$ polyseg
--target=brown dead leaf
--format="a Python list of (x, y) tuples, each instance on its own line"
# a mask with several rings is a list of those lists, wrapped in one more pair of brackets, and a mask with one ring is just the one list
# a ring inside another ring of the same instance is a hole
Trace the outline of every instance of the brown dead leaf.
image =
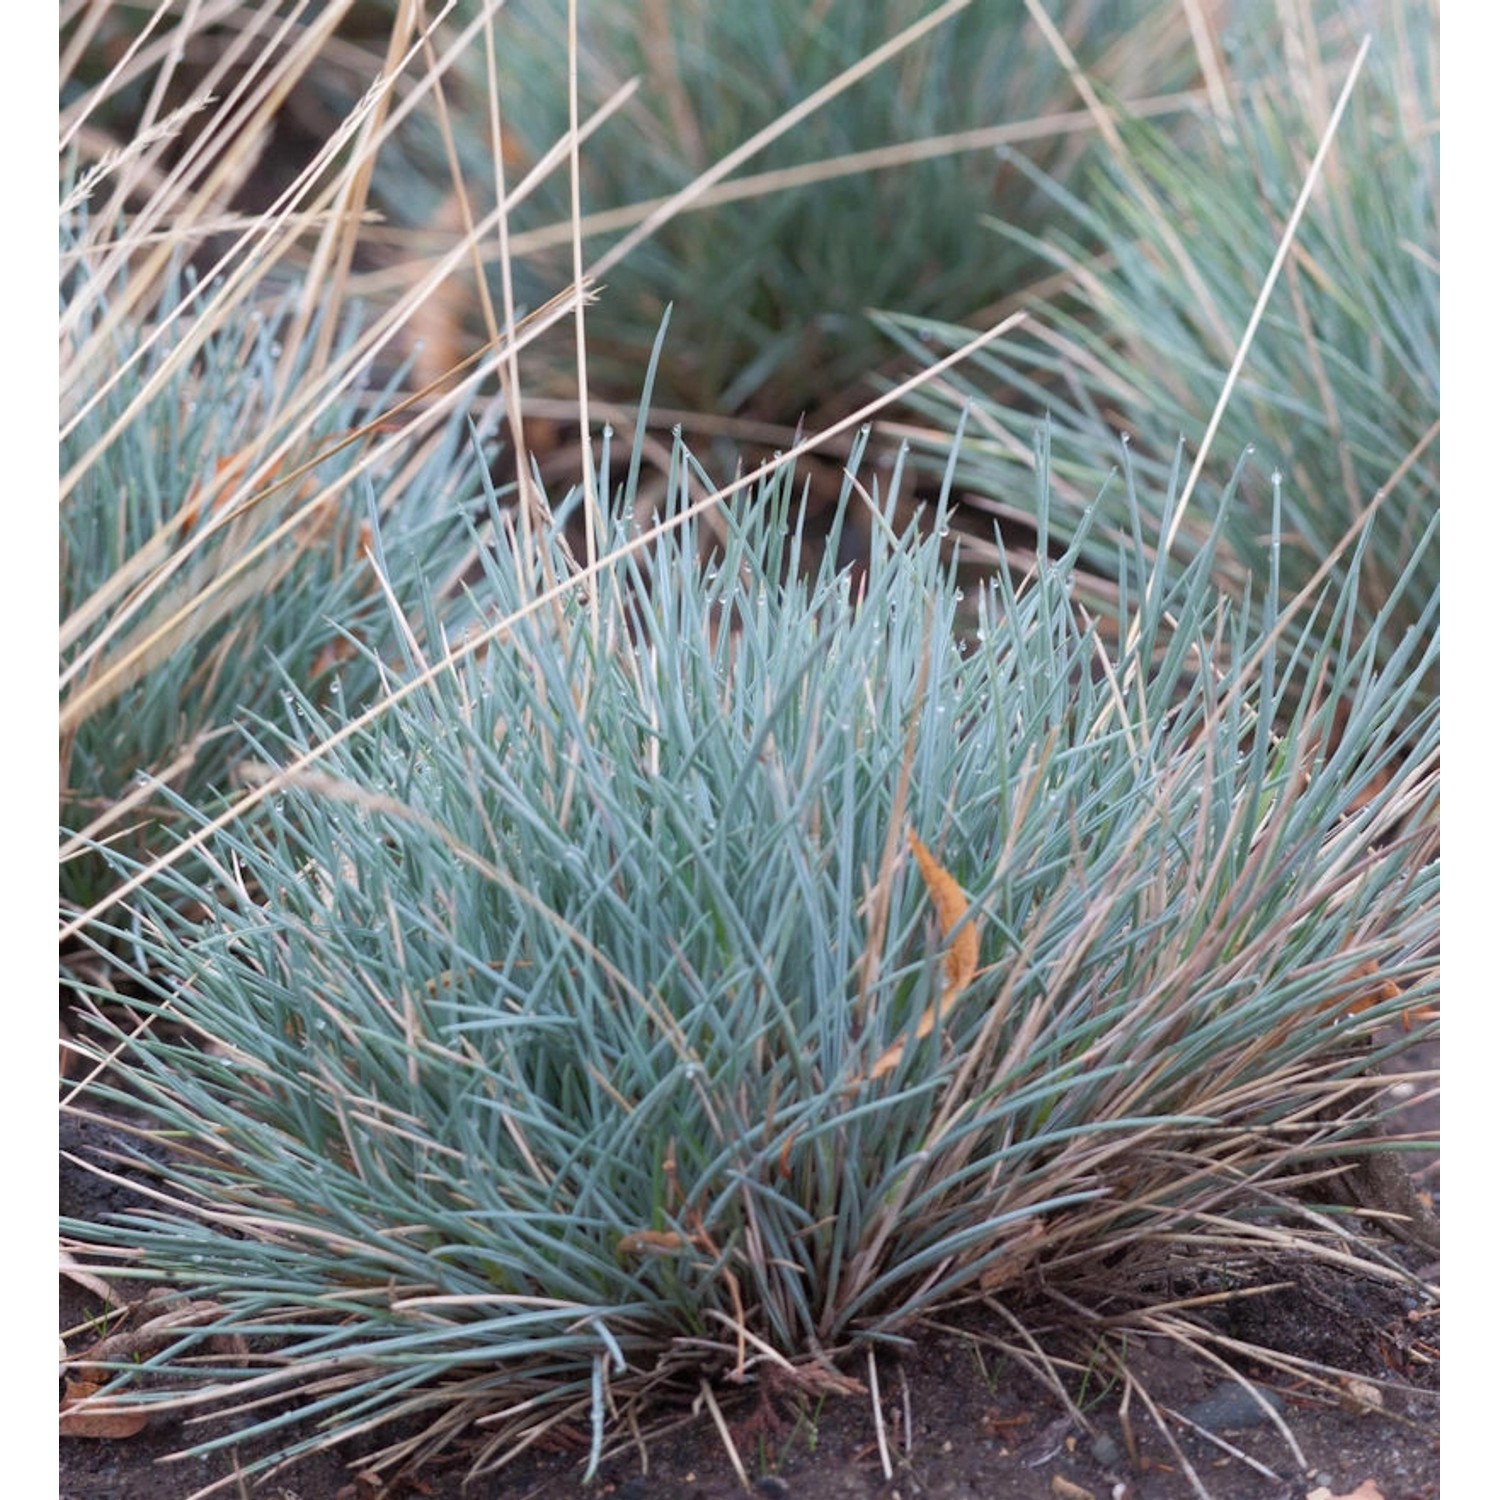
[(146, 1409), (138, 1405), (128, 1407), (99, 1402), (88, 1404), (101, 1388), (104, 1382), (91, 1379), (66, 1380), (60, 1409), (59, 1432), (61, 1436), (109, 1439), (133, 1437), (145, 1427), (149, 1416)]
[(1017, 1281), (1033, 1263), (1048, 1237), (1045, 1226), (1041, 1220), (1033, 1220), (1026, 1228), (1006, 1249), (1005, 1253), (981, 1274), (979, 1284), (982, 1291), (991, 1292)]
[[(977, 918), (959, 926), (970, 905), (969, 897), (955, 879), (936, 859), (913, 831), (908, 830), (908, 840), (937, 917), (940, 933), (944, 939), (952, 938), (944, 963), (945, 982), (939, 999), (923, 1016), (916, 1029), (916, 1039), (923, 1039), (944, 1019), (963, 990), (972, 982), (979, 965), (980, 942)], [(908, 1044), (905, 1037), (884, 1050), (866, 1077), (877, 1080), (896, 1067)]]
[(1371, 1382), (1353, 1377), (1344, 1377), (1341, 1382), (1344, 1388), (1341, 1404), (1346, 1410), (1359, 1415), (1384, 1411), (1384, 1398), (1380, 1387)]
[(1356, 981), (1371, 980), (1367, 986), (1363, 986), (1355, 996), (1343, 1001), (1342, 1008), (1345, 1015), (1357, 1015), (1379, 1004), (1400, 998), (1401, 990), (1390, 979), (1378, 980), (1380, 969), (1375, 960), (1369, 958), (1354, 969), (1351, 978)]
[[(149, 1297), (138, 1303), (121, 1304), (110, 1296), (111, 1307), (131, 1320), (140, 1319), (139, 1326), (122, 1328), (97, 1340), (81, 1354), (65, 1359), (64, 1394), (60, 1409), (61, 1435), (96, 1438), (123, 1438), (135, 1435), (145, 1426), (149, 1415), (145, 1407), (98, 1398), (114, 1373), (106, 1365), (136, 1358), (160, 1347), (188, 1327), (197, 1326), (223, 1314), (221, 1305), (209, 1300), (178, 1300), (174, 1297)], [(243, 1357), (248, 1349), (242, 1336), (211, 1335), (206, 1344), (212, 1352)], [(82, 1280), (64, 1249), (64, 1272)]]
[(104, 1279), (79, 1265), (67, 1247), (59, 1245), (59, 1272), (95, 1295), (112, 1311), (123, 1306), (114, 1291)]
[[(213, 479), (210, 483), (209, 514), (221, 513), (234, 497), (243, 481), (252, 455), (248, 448), (216, 459)], [(179, 515), (178, 536), (182, 539), (198, 525), (202, 503), (204, 485), (198, 483), (193, 486)], [(255, 476), (249, 489), (258, 490), (270, 483), (285, 461), (284, 455), (261, 469)]]
[(695, 1248), (702, 1248), (698, 1240), (674, 1231), (638, 1230), (623, 1235), (617, 1243), (616, 1252), (621, 1259), (629, 1257), (659, 1256), (685, 1253)]
[(1060, 1475), (1053, 1475), (1050, 1484), (1050, 1493), (1059, 1500), (1095, 1500), (1094, 1493)]
[[(1353, 997), (1342, 1002), (1342, 1013), (1347, 1016), (1355, 1016), (1377, 1005), (1391, 1002), (1401, 997), (1401, 988), (1388, 978), (1380, 979), (1380, 968), (1374, 959), (1363, 962), (1354, 969), (1351, 978), (1362, 986)], [(1400, 1013), (1400, 1020), (1403, 1031), (1410, 1032), (1416, 1025), (1436, 1019), (1437, 1009), (1434, 1005), (1408, 1004)], [(1341, 1003), (1336, 1000), (1330, 1004)]]
[[(1371, 1009), (1400, 999), (1402, 991), (1391, 979), (1382, 976), (1382, 965), (1373, 958), (1368, 958), (1351, 967), (1343, 978), (1330, 987), (1332, 991), (1328, 998), (1318, 1002), (1318, 1010), (1327, 1013), (1335, 1013), (1344, 1018), (1353, 1018)], [(1434, 1007), (1411, 1003), (1399, 1013), (1403, 1030), (1410, 1031), (1415, 1024), (1433, 1019), (1437, 1015)], [(1271, 1035), (1270, 1041), (1277, 1046), (1297, 1027), (1305, 1023), (1300, 1016), (1293, 1016), (1280, 1024)]]
[(1366, 1478), (1355, 1490), (1344, 1495), (1335, 1495), (1327, 1486), (1321, 1486), (1307, 1493), (1305, 1500), (1384, 1500), (1383, 1494), (1373, 1480)]

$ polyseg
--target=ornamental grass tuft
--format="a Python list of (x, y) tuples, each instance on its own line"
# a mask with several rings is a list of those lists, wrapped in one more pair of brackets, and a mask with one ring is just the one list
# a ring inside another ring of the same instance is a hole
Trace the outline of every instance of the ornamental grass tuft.
[[(409, 600), (414, 569), (431, 579), (461, 567), (469, 537), (451, 514), (454, 452), (467, 440), (460, 423), (427, 421), (422, 441), (382, 437), (381, 414), (400, 403), (395, 382), (321, 391), (306, 359), (323, 320), (314, 321), (306, 342), (282, 346), (296, 320), (288, 297), (219, 314), (201, 335), (194, 320), (204, 293), (187, 270), (168, 275), (148, 322), (111, 326), (112, 285), (102, 288), (85, 273), (98, 232), (65, 219), (65, 313), (72, 353), (62, 447), (60, 744), (63, 894), (76, 910), (106, 895), (109, 877), (89, 843), (107, 841), (140, 857), (163, 847), (178, 817), (163, 788), (201, 806), (225, 795), (236, 715), (279, 713), (286, 678), (321, 700), (335, 683), (355, 702), (367, 699), (380, 680), (352, 643), (387, 624), (370, 561), (371, 513), (385, 514), (386, 585)], [(359, 324), (352, 318), (333, 346), (337, 362), (353, 344)]]
[[(841, 514), (866, 510), (872, 542), (854, 564), (800, 572), (797, 473), (789, 461), (716, 506), (690, 453), (675, 446), (665, 515), (642, 531), (628, 487), (616, 493), (601, 561), (581, 571), (553, 541), (523, 538), (488, 485), (472, 513), (482, 572), (470, 589), (485, 630), (439, 654), (417, 646), (419, 617), (394, 623), (413, 646), (363, 714), (298, 697), (289, 725), (247, 731), (238, 776), (259, 792), (196, 848), (208, 880), (162, 860), (112, 932), (99, 921), (83, 934), (117, 970), (110, 1002), (91, 1005), (90, 1050), (111, 1063), (76, 1105), (137, 1110), (148, 1202), (105, 1223), (65, 1222), (76, 1255), (118, 1277), (180, 1288), (191, 1309), (175, 1339), (118, 1375), (123, 1401), (144, 1377), (245, 1399), (249, 1432), (285, 1430), (282, 1458), (377, 1427), (393, 1434), (371, 1465), (386, 1470), (467, 1438), (476, 1470), (494, 1468), (553, 1428), (585, 1427), (593, 1462), (665, 1400), (762, 1384), (821, 1394), (858, 1389), (859, 1350), (898, 1343), (938, 1310), (982, 1297), (1020, 1332), (1093, 1295), (1144, 1319), (1193, 1266), (1297, 1251), (1401, 1277), (1338, 1191), (1350, 1159), (1375, 1147), (1388, 1083), (1375, 1070), (1395, 1021), (1417, 1036), (1436, 980), (1436, 715), (1417, 692), (1436, 634), (1379, 660), (1346, 584), (1328, 607), (1342, 625), (1324, 640), (1291, 631), (1275, 599), (1220, 595), (1209, 558), (1171, 574), (1143, 543), (1118, 551), (1118, 614), (1088, 614), (1072, 587), (1087, 518), (1062, 557), (962, 597), (943, 500), (926, 531), (891, 529), (905, 464), (865, 465), (862, 436), (848, 456)], [(1129, 468), (1107, 486), (1139, 515)]]
[[(1382, 608), (1439, 505), (1439, 141), (1437, 7), (1431, 0), (1381, 0), (1378, 5), (1278, 6), (1279, 25), (1266, 40), (1227, 30), (1221, 41), (1231, 63), (1199, 105), (1195, 131), (1179, 116), (1170, 130), (1126, 108), (1110, 112), (1108, 163), (1071, 179), (1043, 177), (1020, 155), (1013, 165), (1047, 192), (1051, 209), (1031, 226), (988, 220), (1000, 240), (1029, 247), (1053, 272), (1025, 300), (1033, 315), (1021, 330), (913, 400), (932, 420), (930, 467), (942, 469), (955, 404), (969, 408), (969, 447), (984, 456), (957, 469), (976, 506), (1030, 519), (1031, 435), (1039, 409), (1051, 414), (1060, 518), (1091, 502), (1099, 469), (1113, 460), (1122, 430), (1131, 436), (1147, 504), (1176, 499), (1165, 480), (1180, 438), (1206, 448), (1215, 436), (1221, 460), (1252, 447), (1257, 459), (1220, 536), (1225, 587), (1263, 576), (1275, 473), (1280, 475), (1281, 578), (1299, 589), (1373, 516), (1361, 551), (1362, 609), (1393, 649), (1438, 584), (1438, 547), (1425, 548), (1422, 576), (1397, 615)], [(967, 330), (907, 319), (885, 321), (897, 341), (924, 358), (967, 337)], [(1202, 546), (1213, 515), (1192, 509), (1170, 533), (1183, 557)]]

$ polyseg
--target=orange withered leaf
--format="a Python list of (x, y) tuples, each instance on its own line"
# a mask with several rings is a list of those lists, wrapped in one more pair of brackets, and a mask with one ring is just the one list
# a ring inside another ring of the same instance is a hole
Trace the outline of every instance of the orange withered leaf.
[[(941, 934), (946, 940), (970, 906), (969, 898), (957, 882), (937, 861), (913, 831), (908, 831), (908, 840), (937, 916)], [(979, 936), (977, 923), (971, 922), (954, 936), (945, 961), (944, 1004), (972, 981), (979, 965)]]
[(100, 1404), (87, 1404), (103, 1386), (105, 1376), (98, 1379), (66, 1379), (59, 1419), (60, 1436), (112, 1439), (130, 1438), (140, 1432), (147, 1424), (149, 1413), (144, 1407)]
[(1400, 997), (1401, 990), (1389, 979), (1379, 980), (1380, 968), (1374, 959), (1363, 961), (1354, 969), (1352, 977), (1358, 981), (1370, 981), (1356, 996), (1343, 1000), (1342, 1008), (1345, 1015), (1357, 1015), (1379, 1004), (1387, 1003)]
[[(936, 859), (913, 831), (908, 830), (908, 840), (937, 916), (941, 936), (951, 940), (944, 962), (944, 984), (939, 998), (923, 1016), (916, 1029), (916, 1039), (925, 1038), (948, 1014), (957, 998), (973, 979), (978, 969), (980, 944), (977, 920), (958, 926), (970, 906), (969, 897), (955, 879)], [(886, 1049), (876, 1061), (867, 1076), (877, 1080), (896, 1067), (907, 1045), (904, 1038)]]
[(623, 1235), (617, 1243), (616, 1251), (619, 1258), (671, 1255), (704, 1248), (702, 1235), (689, 1236), (673, 1231), (638, 1230)]
[[(1354, 979), (1371, 981), (1355, 998), (1343, 1002), (1342, 1009), (1345, 1016), (1355, 1016), (1377, 1005), (1399, 999), (1402, 992), (1392, 980), (1379, 978), (1380, 970), (1375, 960), (1367, 960), (1353, 971)], [(1413, 1004), (1406, 1006), (1400, 1013), (1400, 1021), (1403, 1031), (1410, 1032), (1415, 1025), (1435, 1019), (1437, 1013), (1434, 1006)]]
[[(244, 477), (250, 457), (248, 449), (216, 459), (212, 485), (213, 495), (210, 505), (211, 512), (221, 511), (236, 492)], [(195, 483), (181, 512), (178, 529), (179, 538), (184, 537), (197, 525), (200, 513), (203, 484)], [(261, 488), (272, 480), (284, 463), (284, 455), (262, 469), (255, 477), (251, 488)]]

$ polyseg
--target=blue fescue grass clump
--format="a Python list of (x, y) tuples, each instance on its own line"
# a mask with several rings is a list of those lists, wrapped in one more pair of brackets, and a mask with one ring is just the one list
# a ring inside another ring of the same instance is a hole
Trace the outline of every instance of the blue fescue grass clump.
[[(1047, 201), (1022, 175), (996, 163), (992, 148), (1007, 139), (1048, 169), (1072, 178), (1093, 143), (1072, 84), (1023, 6), (871, 0), (827, 14), (796, 4), (642, 6), (605, 0), (578, 15), (578, 118), (591, 128), (579, 155), (580, 239), (608, 288), (591, 321), (590, 380), (596, 395), (629, 401), (665, 301), (676, 303), (680, 336), (664, 354), (658, 396), (690, 422), (730, 412), (789, 424), (832, 403), (846, 410), (887, 350), (865, 315), (869, 307), (949, 319), (969, 318), (1023, 286), (1041, 266), (1034, 253), (977, 231), (984, 215), (1032, 223)], [(498, 161), (511, 183), (533, 168), (569, 130), (569, 7), (560, 0), (512, 0), (495, 15), (494, 34), (460, 49), (451, 73), (453, 106), (439, 124), (419, 113), (391, 142), (371, 181), (372, 200), (387, 218), (386, 241), (422, 255), (432, 228), (466, 202), (477, 219), (494, 197)], [(1194, 53), (1176, 8), (1159, 0), (1071, 0), (1062, 23), (1090, 69), (1123, 97), (1166, 96), (1193, 83)], [(566, 170), (551, 174), (514, 216), (511, 267), (522, 300), (541, 303), (572, 273), (572, 183)], [(660, 204), (769, 131), (726, 181), (615, 263), (615, 251)], [(340, 115), (368, 85), (368, 75), (348, 67), (349, 49), (309, 80)], [(870, 74), (823, 95), (834, 81), (898, 37), (910, 38)], [(505, 133), (497, 139), (483, 102), (492, 91), (500, 99)], [(782, 135), (774, 123), (821, 95), (822, 101)], [(548, 383), (571, 391), (572, 361), (562, 357)], [(479, 296), (458, 301), (477, 332)], [(441, 26), (438, 51), (459, 28)]]
[[(1283, 583), (1301, 588), (1373, 513), (1361, 557), (1363, 609), (1393, 649), (1438, 583), (1439, 548), (1425, 547), (1421, 574), (1400, 613), (1382, 609), (1438, 508), (1440, 454), (1438, 25), (1433, 0), (1382, 0), (1378, 5), (1286, 6), (1277, 45), (1238, 37), (1225, 93), (1215, 108), (1202, 105), (1195, 134), (1179, 119), (1173, 129), (1124, 113), (1109, 163), (1082, 182), (1042, 177), (1020, 156), (1014, 166), (1046, 188), (1052, 209), (1032, 226), (989, 221), (992, 231), (1028, 246), (1057, 273), (1024, 329), (954, 373), (944, 399), (930, 390), (914, 398), (935, 417), (933, 467), (944, 464), (952, 399), (972, 401), (971, 463), (960, 462), (959, 482), (1015, 510), (1030, 496), (1029, 437), (1039, 409), (1052, 415), (1057, 475), (1076, 512), (1094, 496), (1094, 476), (1115, 452), (1122, 429), (1133, 436), (1147, 504), (1173, 497), (1164, 480), (1181, 436), (1199, 446), (1229, 381), (1216, 447), (1224, 457), (1253, 445), (1263, 474), (1279, 473)], [(1222, 533), (1224, 578), (1232, 586), (1263, 574), (1273, 501), (1269, 481), (1245, 484)], [(1227, 377), (1303, 187), (1313, 190), (1236, 380)], [(921, 356), (967, 337), (965, 330), (889, 323), (888, 330)], [(1342, 84), (1353, 80), (1320, 170), (1311, 169)], [(1189, 516), (1179, 537), (1184, 556), (1201, 547), (1206, 521)]]
[[(382, 413), (397, 405), (400, 370), (378, 383), (368, 373), (334, 386), (310, 358), (330, 311), (314, 317), (304, 341), (282, 348), (296, 322), (293, 296), (266, 291), (203, 323), (211, 294), (187, 269), (167, 270), (147, 320), (116, 316), (129, 277), (100, 271), (108, 238), (79, 209), (63, 215), (64, 404), (60, 522), (60, 818), (66, 837), (61, 874), (65, 898), (82, 908), (106, 893), (108, 871), (86, 851), (89, 840), (113, 841), (139, 858), (165, 846), (159, 826), (175, 820), (162, 785), (200, 807), (227, 793), (237, 715), (280, 716), (284, 675), (321, 701), (336, 679), (348, 699), (362, 703), (379, 687), (379, 673), (352, 641), (378, 639), (390, 621), (370, 559), (372, 510), (389, 512), (383, 539), (387, 588), (409, 601), (416, 568), (434, 583), (461, 567), (469, 538), (457, 520), (450, 485), (461, 421), (372, 464)], [(335, 367), (359, 334), (359, 310), (350, 308), (330, 339)]]
[[(141, 998), (94, 1012), (94, 1046), (115, 1061), (89, 1094), (140, 1108), (166, 1157), (149, 1207), (64, 1231), (116, 1274), (180, 1287), (195, 1299), (192, 1326), (133, 1370), (300, 1400), (259, 1427), (317, 1413), (282, 1456), (411, 1416), (375, 1463), (390, 1466), (477, 1431), (480, 1468), (563, 1424), (587, 1424), (595, 1456), (651, 1397), (762, 1382), (812, 1392), (854, 1388), (846, 1356), (957, 1300), (984, 1295), (1019, 1319), (1045, 1286), (1070, 1297), (1103, 1275), (1140, 1293), (1201, 1232), (1225, 1255), (1289, 1246), (1382, 1264), (1324, 1179), (1343, 1154), (1371, 1141), (1383, 1089), (1368, 1070), (1390, 1021), (1411, 1016), (1436, 984), (1436, 716), (1416, 692), (1436, 631), (1378, 660), (1345, 585), (1327, 638), (1292, 633), (1269, 598), (1223, 598), (1211, 584), (1211, 553), (1172, 571), (1141, 540), (1118, 547), (1116, 616), (1089, 615), (1072, 588), (1087, 517), (1063, 557), (963, 597), (946, 528), (891, 529), (902, 466), (860, 478), (862, 441), (849, 457), (842, 508), (868, 507), (871, 543), (857, 566), (798, 571), (800, 507), (790, 464), (719, 510), (689, 499), (706, 476), (677, 445), (663, 520), (647, 531), (618, 519), (597, 567), (582, 570), (550, 539), (524, 540), (491, 494), (471, 600), (486, 628), (441, 650), (399, 618), (405, 661), (384, 660), (385, 704), (358, 714), (301, 696), (289, 731), (251, 730), (240, 771), (263, 795), (204, 836), (205, 880), (161, 861), (116, 931), (88, 929)], [(915, 835), (949, 883), (947, 905), (910, 853)]]

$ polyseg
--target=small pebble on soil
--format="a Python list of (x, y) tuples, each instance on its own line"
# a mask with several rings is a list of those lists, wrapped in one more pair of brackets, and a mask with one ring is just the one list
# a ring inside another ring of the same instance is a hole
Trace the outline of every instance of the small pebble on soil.
[(1279, 1415), (1284, 1408), (1276, 1392), (1258, 1385), (1252, 1389), (1236, 1381), (1225, 1381), (1214, 1387), (1208, 1395), (1186, 1408), (1183, 1414), (1189, 1421), (1210, 1432), (1225, 1432), (1254, 1427), (1271, 1420), (1267, 1407)]

